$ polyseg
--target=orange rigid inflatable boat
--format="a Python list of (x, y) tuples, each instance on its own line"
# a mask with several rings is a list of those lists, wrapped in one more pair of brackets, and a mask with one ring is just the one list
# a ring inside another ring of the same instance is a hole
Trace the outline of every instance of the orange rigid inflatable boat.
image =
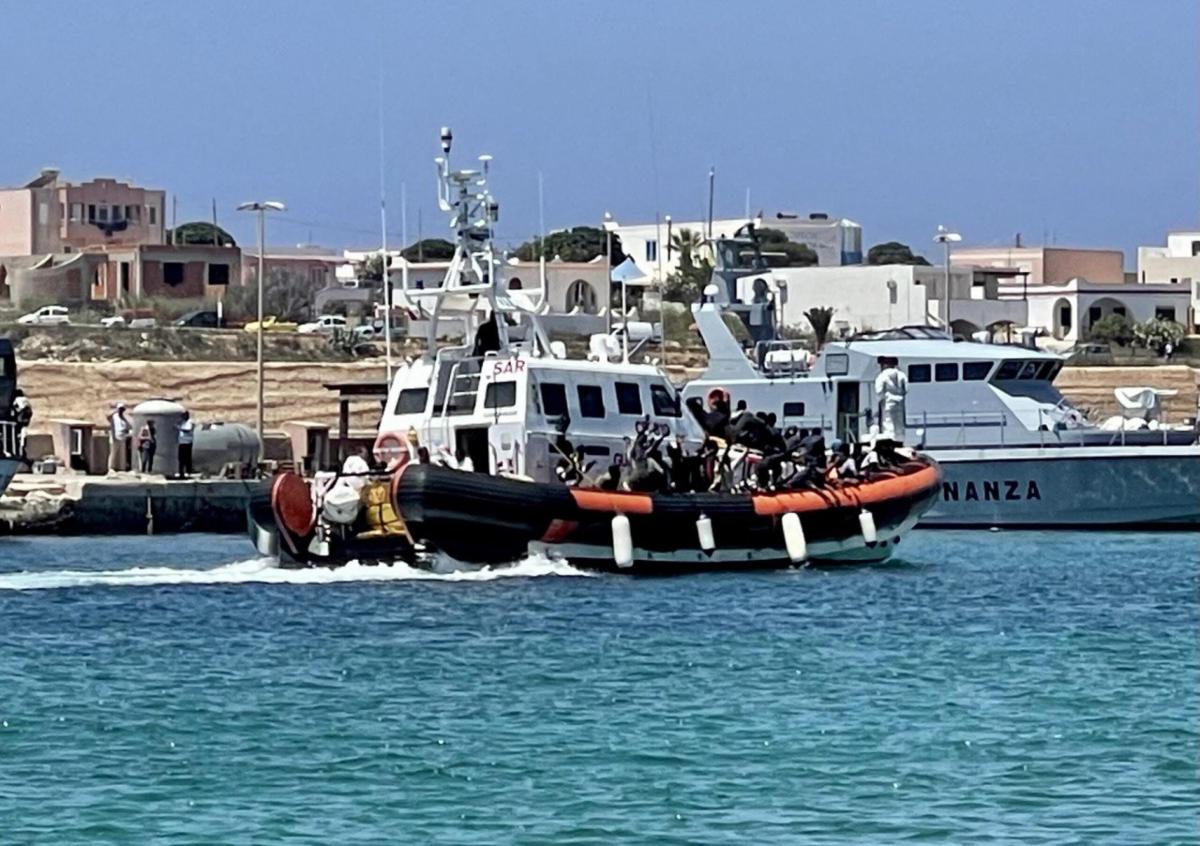
[(290, 473), (276, 477), (268, 502), (252, 509), (252, 530), (275, 532), (281, 562), (295, 566), (335, 566), (353, 560), (365, 562), (420, 561), (419, 552), (441, 552), (461, 561), (485, 564), (511, 562), (537, 550), (563, 557), (576, 566), (624, 572), (656, 573), (788, 566), (809, 562), (868, 562), (885, 560), (931, 505), (940, 489), (941, 473), (934, 461), (920, 457), (875, 472), (867, 479), (771, 493), (632, 493), (548, 484), (462, 471), (429, 464), (409, 464), (392, 474), (376, 474), (364, 490), (364, 511), (376, 513), (350, 521), (331, 522), (307, 480)]

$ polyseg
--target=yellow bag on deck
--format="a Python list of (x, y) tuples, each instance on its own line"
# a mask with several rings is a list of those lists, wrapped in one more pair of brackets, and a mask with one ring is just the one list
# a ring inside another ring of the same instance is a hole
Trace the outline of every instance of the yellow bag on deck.
[(368, 529), (359, 535), (360, 538), (367, 538), (396, 535), (408, 536), (404, 522), (392, 506), (390, 499), (390, 484), (385, 481), (368, 481), (363, 487), (361, 495), (365, 510), (365, 521)]

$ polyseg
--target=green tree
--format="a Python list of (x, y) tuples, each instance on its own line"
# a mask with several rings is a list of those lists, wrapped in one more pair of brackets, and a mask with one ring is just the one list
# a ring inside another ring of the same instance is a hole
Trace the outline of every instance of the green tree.
[[(402, 250), (401, 253), (405, 259), (411, 262), (432, 261), (444, 261), (453, 258), (455, 251), (455, 245), (451, 242), (441, 238), (430, 238), (420, 240)], [(380, 280), (382, 277), (382, 270), (380, 270)]]
[(930, 262), (922, 256), (914, 254), (912, 250), (908, 245), (894, 241), (876, 244), (868, 250), (867, 265), (878, 265), (895, 264), (929, 266)]
[(815, 251), (809, 245), (792, 241), (780, 230), (768, 228), (759, 228), (755, 230), (764, 259), (769, 267), (803, 267), (816, 266), (819, 260)]
[[(558, 257), (567, 262), (588, 262), (605, 255), (607, 240), (605, 230), (596, 227), (580, 226), (569, 229), (552, 232), (543, 239), (535, 238), (525, 242), (518, 246), (515, 252), (516, 257), (522, 261), (537, 261), (542, 254), (548, 261)], [(612, 263), (615, 267), (626, 259), (618, 236), (614, 233), (612, 237)]]
[(1088, 332), (1089, 340), (1104, 343), (1115, 343), (1120, 346), (1127, 346), (1134, 338), (1134, 329), (1132, 323), (1126, 316), (1114, 313), (1110, 313), (1096, 321), (1092, 324)]
[(829, 307), (814, 307), (804, 311), (804, 316), (812, 327), (817, 349), (822, 348), (827, 339), (835, 308)]
[(195, 221), (182, 224), (171, 230), (167, 230), (167, 239), (169, 243), (184, 245), (205, 245), (236, 246), (236, 242), (230, 234), (222, 228), (209, 222)]
[(667, 276), (663, 286), (663, 298), (668, 301), (677, 302), (689, 305), (698, 301), (703, 290), (712, 279), (712, 265), (707, 258), (699, 258), (685, 267), (681, 261), (679, 269)]
[(671, 249), (678, 253), (680, 268), (690, 268), (694, 263), (703, 244), (703, 239), (700, 233), (687, 228), (682, 228), (671, 237)]
[(364, 280), (377, 282), (381, 282), (383, 278), (383, 273), (384, 261), (381, 253), (370, 255), (362, 264), (359, 273), (359, 277)]
[(1157, 318), (1137, 323), (1133, 328), (1133, 335), (1137, 342), (1148, 349), (1161, 350), (1168, 341), (1177, 349), (1185, 335), (1185, 328), (1176, 322)]

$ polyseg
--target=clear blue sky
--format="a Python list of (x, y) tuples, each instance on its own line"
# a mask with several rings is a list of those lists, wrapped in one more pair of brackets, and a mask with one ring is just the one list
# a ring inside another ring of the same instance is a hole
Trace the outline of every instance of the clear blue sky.
[(215, 196), (222, 223), (247, 242), (253, 230), (231, 210), (243, 198), (281, 198), (291, 209), (270, 227), (271, 243), (378, 244), (379, 82), (383, 76), (389, 228), (399, 235), (401, 183), (407, 183), (410, 241), (422, 207), (425, 235), (444, 233), (432, 199), (438, 126), (453, 126), (459, 163), (484, 151), (496, 156), (494, 185), (502, 204), (502, 235), (516, 243), (537, 230), (537, 172), (544, 173), (548, 227), (598, 222), (606, 208), (624, 222), (652, 221), (656, 209), (682, 220), (703, 215), (708, 166), (717, 168), (717, 215), (741, 215), (748, 186), (754, 209), (822, 210), (860, 220), (867, 244), (898, 238), (925, 252), (938, 222), (961, 229), (968, 244), (1005, 244), (1019, 231), (1027, 242), (1121, 247), (1130, 266), (1137, 243), (1160, 244), (1167, 229), (1200, 225), (1198, 5), (1194, 0), (1031, 2), (680, 2), (404, 3), (160, 2), (6, 3), (0, 17), (5, 45), (0, 91), (5, 120), (0, 139), (0, 183), (20, 184), (49, 164), (73, 180), (108, 174), (177, 194), (180, 221), (208, 217)]

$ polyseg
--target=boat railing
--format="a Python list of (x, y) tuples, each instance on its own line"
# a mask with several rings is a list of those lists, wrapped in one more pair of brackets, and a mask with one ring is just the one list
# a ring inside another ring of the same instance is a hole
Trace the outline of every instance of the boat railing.
[(11, 421), (0, 421), (0, 457), (18, 457), (20, 453), (19, 450), (19, 441), (17, 427), (15, 423)]
[[(1062, 419), (1039, 408), (1039, 422), (1038, 429), (1040, 446), (1045, 446), (1047, 433), (1053, 433), (1055, 443), (1060, 445), (1075, 440), (1069, 436), (1076, 434), (1079, 446), (1089, 446), (1087, 436), (1105, 430), (1093, 425), (1079, 426), (1061, 428), (1057, 426)], [(1124, 424), (1125, 420), (1137, 418), (1123, 418), (1121, 428), (1111, 431), (1109, 439), (1102, 445), (1111, 446), (1127, 446), (1127, 432), (1132, 431), (1144, 432), (1151, 431), (1157, 432), (1162, 446), (1170, 445), (1170, 426), (1160, 425), (1153, 429), (1148, 428), (1135, 430), (1127, 430)], [(1146, 445), (1150, 442), (1144, 436), (1137, 439), (1137, 445)], [(1100, 445), (1094, 440), (1090, 445)]]
[(920, 418), (906, 417), (906, 427), (922, 426), (927, 440), (930, 429), (957, 429), (956, 445), (962, 446), (967, 445), (967, 433), (969, 429), (999, 429), (999, 444), (1005, 444), (1005, 430), (1010, 424), (1008, 416), (1000, 412), (964, 412), (933, 413), (922, 412)]

